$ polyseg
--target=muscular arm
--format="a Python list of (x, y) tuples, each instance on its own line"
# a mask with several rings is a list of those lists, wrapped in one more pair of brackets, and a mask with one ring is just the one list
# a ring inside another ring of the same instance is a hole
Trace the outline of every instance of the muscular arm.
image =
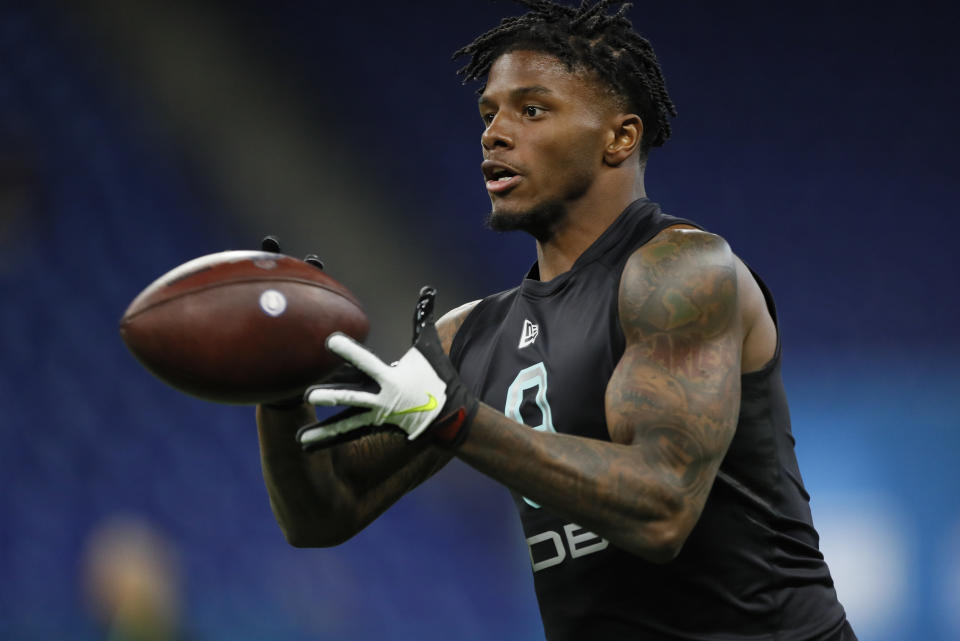
[[(410, 442), (400, 432), (382, 432), (326, 449), (304, 453), (294, 436), (300, 427), (316, 420), (313, 407), (305, 404), (292, 409), (278, 410), (259, 406), (256, 412), (263, 475), (274, 514), (288, 542), (299, 547), (332, 546), (345, 541), (361, 530), (401, 497), (443, 467), (450, 460), (450, 455), (430, 445), (426, 438)], [(438, 321), (437, 326), (444, 348), (448, 353), (455, 334), (474, 305), (469, 304), (452, 311)]]
[(739, 407), (740, 354), (743, 335), (738, 307), (736, 267), (732, 253), (721, 238), (698, 231), (667, 230), (631, 256), (622, 276), (619, 298), (620, 319), (626, 339), (626, 349), (607, 386), (605, 405), (611, 442), (536, 431), (511, 420), (482, 404), (469, 436), (457, 454), (469, 464), (573, 522), (648, 560), (662, 562), (675, 557), (698, 519), (735, 428)]

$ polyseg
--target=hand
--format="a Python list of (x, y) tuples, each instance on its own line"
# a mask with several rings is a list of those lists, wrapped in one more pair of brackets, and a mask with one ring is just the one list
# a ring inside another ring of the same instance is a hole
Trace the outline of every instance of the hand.
[[(281, 248), (279, 240), (276, 236), (270, 235), (262, 237), (261, 244), (261, 250), (265, 252), (276, 253), (281, 253)], [(315, 254), (309, 254), (304, 257), (303, 261), (316, 267), (322, 270), (324, 269), (324, 262)]]
[[(264, 403), (261, 405), (274, 410), (284, 410), (297, 409), (303, 406), (304, 400), (301, 394), (293, 397), (282, 399), (268, 403)], [(262, 237), (261, 244), (261, 251), (273, 253), (281, 253), (281, 248), (279, 240), (276, 236), (270, 235)], [(322, 270), (324, 267), (323, 262), (314, 254), (310, 254), (304, 258), (304, 261)]]
[(370, 431), (371, 426), (392, 425), (406, 433), (410, 441), (428, 431), (442, 444), (456, 446), (463, 440), (478, 406), (478, 400), (463, 384), (443, 350), (433, 322), (432, 314), (436, 291), (426, 286), (421, 291), (414, 316), (414, 344), (399, 361), (389, 366), (366, 348), (342, 333), (334, 333), (327, 340), (327, 347), (371, 379), (372, 385), (362, 386), (341, 382), (336, 382), (313, 386), (305, 394), (306, 401), (314, 405), (327, 406), (344, 405), (360, 409), (340, 414), (326, 421), (301, 428), (297, 438), (304, 447), (324, 446)]

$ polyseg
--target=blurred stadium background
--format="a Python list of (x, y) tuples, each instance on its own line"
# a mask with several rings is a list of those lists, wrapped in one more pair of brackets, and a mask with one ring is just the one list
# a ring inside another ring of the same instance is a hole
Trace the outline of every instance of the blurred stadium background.
[[(251, 408), (207, 404), (169, 390), (141, 369), (120, 343), (115, 326), (127, 303), (152, 279), (188, 258), (224, 249), (256, 247), (263, 233), (279, 234), (288, 254), (320, 253), (330, 272), (364, 299), (374, 324), (370, 343), (389, 358), (406, 348), (410, 307), (422, 282), (438, 284), (444, 308), (514, 285), (534, 257), (531, 240), (482, 230), (487, 203), (479, 172), (479, 123), (472, 90), (458, 85), (449, 53), (516, 8), (507, 2), (363, 2), (94, 0), (15, 2), (0, 3), (0, 273), (2, 349), (0, 480), (0, 639), (104, 639), (96, 606), (104, 597), (105, 553), (119, 550), (128, 592), (156, 593), (189, 639), (403, 639), (528, 640), (542, 637), (521, 531), (506, 490), (459, 464), (452, 465), (350, 542), (332, 551), (289, 548), (272, 518), (261, 480)], [(957, 166), (957, 13), (950, 3), (680, 1), (637, 4), (631, 17), (656, 47), (680, 113), (669, 145), (651, 155), (647, 185), (653, 199), (723, 235), (771, 285), (779, 304), (798, 455), (838, 592), (862, 641), (960, 639), (960, 419)], [(149, 573), (160, 587), (134, 585)]]

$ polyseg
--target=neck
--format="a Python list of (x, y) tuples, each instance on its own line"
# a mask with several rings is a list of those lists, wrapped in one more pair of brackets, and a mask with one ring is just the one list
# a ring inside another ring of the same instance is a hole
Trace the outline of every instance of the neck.
[(540, 280), (548, 281), (569, 270), (578, 259), (616, 219), (630, 203), (637, 199), (646, 197), (641, 171), (631, 183), (619, 185), (615, 184), (608, 185), (596, 184), (583, 196), (568, 206), (567, 215), (548, 240), (537, 242), (537, 256)]

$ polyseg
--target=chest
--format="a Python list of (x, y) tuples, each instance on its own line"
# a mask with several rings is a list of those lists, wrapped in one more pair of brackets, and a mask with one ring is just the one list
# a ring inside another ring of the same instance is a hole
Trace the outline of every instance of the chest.
[(483, 401), (516, 421), (540, 430), (607, 439), (604, 404), (606, 386), (623, 350), (623, 339), (619, 327), (616, 301), (618, 280), (600, 269), (578, 276), (547, 295), (537, 296), (518, 290), (508, 299), (483, 309), (464, 347), (460, 372), (463, 379)]

